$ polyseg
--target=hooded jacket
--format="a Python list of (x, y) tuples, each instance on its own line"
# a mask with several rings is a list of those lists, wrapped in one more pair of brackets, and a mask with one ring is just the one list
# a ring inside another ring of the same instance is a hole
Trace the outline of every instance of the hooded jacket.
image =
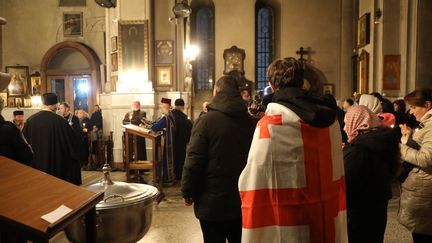
[(238, 178), (246, 163), (254, 129), (254, 119), (248, 114), (247, 109), (238, 91), (226, 92), (220, 91), (212, 100), (208, 107), (208, 112), (197, 119), (193, 126), (182, 177), (182, 193), (184, 198), (193, 198), (195, 214), (197, 218), (209, 221), (218, 221), (233, 220), (241, 218), (241, 205), (238, 187)]

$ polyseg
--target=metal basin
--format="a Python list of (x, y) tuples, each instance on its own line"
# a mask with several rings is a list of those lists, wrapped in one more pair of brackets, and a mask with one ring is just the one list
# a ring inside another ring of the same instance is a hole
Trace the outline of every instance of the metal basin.
[[(154, 187), (149, 185), (133, 183), (115, 182), (111, 181), (109, 177), (109, 170), (107, 173), (104, 166), (104, 180), (98, 183), (90, 185), (87, 189), (96, 192), (105, 191), (104, 199), (96, 205), (96, 242), (102, 242), (106, 243), (117, 242), (135, 242), (141, 239), (148, 231), (151, 225), (153, 208), (153, 203), (159, 191)], [(67, 238), (73, 242), (85, 242), (85, 222), (83, 217), (68, 226), (65, 231)]]

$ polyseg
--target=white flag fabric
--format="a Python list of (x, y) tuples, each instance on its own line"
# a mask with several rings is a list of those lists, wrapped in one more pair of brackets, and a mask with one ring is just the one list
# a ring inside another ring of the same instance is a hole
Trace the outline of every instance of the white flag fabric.
[(293, 111), (282, 105), (275, 103), (270, 103), (267, 108), (265, 116), (258, 122), (254, 135), (248, 158), (248, 162), (239, 179), (239, 188), (242, 201), (242, 218), (243, 222), (242, 237), (242, 243), (288, 243), (293, 242), (310, 243), (337, 243), (348, 242), (346, 220), (346, 202), (344, 172), (340, 129), (337, 121), (327, 128), (312, 127), (301, 120)]

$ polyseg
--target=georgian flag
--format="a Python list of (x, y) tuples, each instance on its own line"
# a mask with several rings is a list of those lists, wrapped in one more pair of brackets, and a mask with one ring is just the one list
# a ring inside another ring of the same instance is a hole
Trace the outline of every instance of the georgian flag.
[(239, 179), (239, 187), (242, 203), (242, 218), (243, 222), (242, 243), (321, 243), (348, 242), (346, 220), (346, 202), (344, 172), (340, 129), (337, 121), (327, 128), (321, 128), (313, 127), (303, 122), (294, 112), (282, 105), (275, 103), (270, 103), (267, 108), (266, 115), (258, 122), (254, 135), (248, 158), (248, 162)]

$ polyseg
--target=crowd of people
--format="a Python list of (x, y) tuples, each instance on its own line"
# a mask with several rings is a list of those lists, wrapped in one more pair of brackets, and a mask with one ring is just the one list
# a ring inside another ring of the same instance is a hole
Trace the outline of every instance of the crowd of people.
[[(398, 221), (411, 232), (414, 242), (432, 242), (432, 133), (432, 88), (420, 88), (395, 101), (391, 102), (377, 93), (365, 94), (344, 100), (342, 107), (338, 107), (335, 98), (328, 94), (321, 96), (315, 95), (304, 89), (305, 70), (303, 64), (294, 58), (282, 58), (271, 63), (266, 74), (272, 93), (262, 97), (259, 110), (251, 99), (251, 92), (245, 78), (237, 74), (224, 75), (215, 84), (212, 100), (203, 104), (203, 111), (193, 123), (184, 112), (185, 102), (182, 98), (175, 100), (173, 108), (171, 99), (162, 98), (160, 104), (161, 115), (156, 121), (148, 121), (139, 101), (133, 101), (131, 111), (125, 114), (123, 123), (146, 127), (155, 132), (164, 132), (163, 152), (158, 174), (165, 184), (181, 180), (181, 191), (185, 205), (194, 207), (195, 216), (199, 219), (205, 242), (351, 242), (383, 242), (387, 219), (387, 203), (392, 197), (392, 184), (400, 183), (401, 189)], [(14, 122), (6, 122), (1, 115), (4, 102), (0, 96), (0, 154), (26, 164), (77, 185), (81, 183), (80, 168), (94, 166), (89, 160), (89, 145), (102, 135), (102, 114), (98, 105), (91, 117), (83, 110), (78, 110), (75, 117), (67, 103), (60, 103), (60, 116), (56, 114), (58, 106), (57, 96), (52, 93), (42, 94), (43, 108), (23, 122), (23, 112), (14, 112)], [(125, 151), (141, 160), (146, 160), (146, 145), (144, 139), (138, 141), (138, 150), (136, 155), (131, 151)]]

